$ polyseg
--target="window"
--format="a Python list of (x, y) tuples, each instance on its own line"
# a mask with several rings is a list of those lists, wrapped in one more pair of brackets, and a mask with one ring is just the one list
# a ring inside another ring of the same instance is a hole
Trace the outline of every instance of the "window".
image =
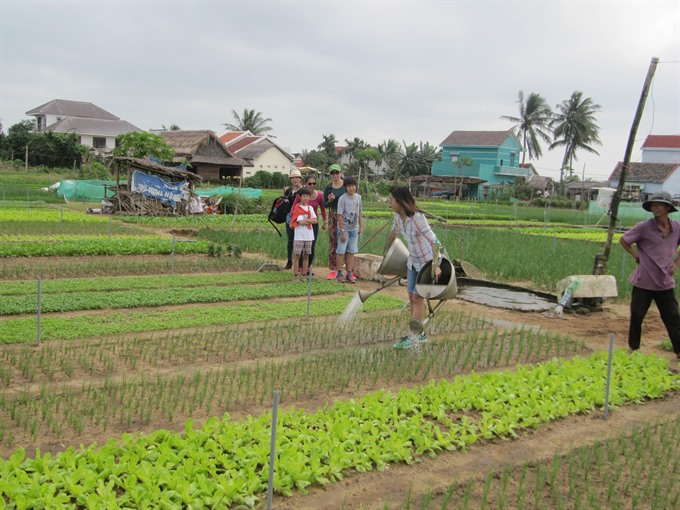
[(106, 138), (102, 137), (93, 137), (93, 148), (98, 149), (105, 149), (106, 147)]

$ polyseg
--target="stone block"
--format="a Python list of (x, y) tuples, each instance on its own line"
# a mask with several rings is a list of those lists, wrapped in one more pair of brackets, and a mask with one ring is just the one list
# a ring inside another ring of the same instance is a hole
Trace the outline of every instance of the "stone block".
[(356, 254), (354, 258), (354, 272), (357, 278), (372, 281), (382, 282), (385, 278), (380, 275), (377, 272), (384, 257), (371, 254)]
[(577, 279), (581, 282), (572, 294), (573, 298), (596, 298), (615, 297), (618, 295), (615, 276), (610, 275), (571, 275), (559, 281), (556, 286), (558, 302), (560, 301), (564, 293), (572, 282)]

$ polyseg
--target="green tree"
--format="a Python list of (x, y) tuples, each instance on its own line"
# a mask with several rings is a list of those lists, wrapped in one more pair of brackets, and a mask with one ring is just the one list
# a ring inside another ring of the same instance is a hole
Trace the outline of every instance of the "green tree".
[(336, 151), (337, 140), (334, 134), (327, 135), (323, 134), (322, 137), (322, 141), (317, 148), (326, 155), (327, 163), (329, 165), (337, 162), (338, 158), (337, 149)]
[(29, 144), (30, 137), (34, 127), (34, 122), (30, 120), (24, 120), (9, 127), (6, 139), (5, 140), (3, 157), (6, 159), (24, 160), (26, 148)]
[(262, 112), (257, 112), (253, 109), (249, 109), (245, 108), (241, 116), (234, 110), (232, 110), (232, 115), (236, 123), (224, 123), (223, 126), (229, 130), (234, 131), (249, 131), (255, 135), (262, 135), (269, 132), (273, 129), (267, 124), (273, 121), (271, 118), (264, 118)]
[(402, 154), (399, 142), (393, 139), (388, 139), (379, 144), (377, 149), (381, 158), (379, 164), (384, 162), (388, 168), (388, 173), (392, 175), (396, 181), (399, 171), (399, 166)]
[(539, 138), (549, 144), (552, 142), (552, 133), (549, 126), (552, 119), (552, 111), (545, 99), (538, 93), (532, 92), (525, 102), (524, 92), (520, 90), (518, 95), (519, 111), (519, 116), (501, 116), (501, 118), (516, 123), (513, 129), (517, 129), (521, 136), (524, 150), (522, 157), (522, 163), (524, 163), (528, 152), (529, 159), (539, 159), (542, 155), (542, 151)]
[(137, 132), (131, 132), (117, 136), (117, 146), (112, 152), (113, 156), (120, 157), (129, 157), (140, 158), (152, 157), (161, 162), (171, 162), (175, 154), (174, 150), (170, 145), (165, 142), (161, 136), (148, 132), (141, 131)]
[(88, 148), (80, 144), (75, 133), (64, 133), (48, 131), (37, 133), (30, 133), (28, 145), (29, 164), (36, 166), (43, 165), (49, 168), (62, 167), (80, 167), (82, 162), (83, 156), (88, 153)]
[(343, 152), (349, 156), (349, 167), (350, 171), (354, 170), (353, 166), (353, 162), (357, 160), (357, 152), (369, 146), (367, 143), (361, 139), (356, 137), (352, 140), (345, 139), (345, 142), (347, 145)]
[(550, 125), (554, 133), (554, 140), (549, 149), (564, 147), (564, 154), (560, 170), (560, 186), (563, 182), (564, 170), (568, 167), (573, 168), (573, 161), (577, 159), (576, 154), (578, 150), (584, 150), (591, 153), (600, 154), (591, 146), (595, 144), (602, 145), (599, 136), (599, 128), (596, 122), (595, 114), (601, 109), (600, 105), (594, 104), (591, 98), (583, 98), (582, 91), (574, 91), (570, 98), (557, 105), (557, 110)]

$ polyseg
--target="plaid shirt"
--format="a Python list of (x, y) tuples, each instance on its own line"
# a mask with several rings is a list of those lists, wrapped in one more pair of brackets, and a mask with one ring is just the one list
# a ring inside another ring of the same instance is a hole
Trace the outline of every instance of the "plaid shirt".
[(436, 243), (436, 236), (430, 227), (426, 218), (422, 213), (416, 212), (413, 217), (407, 217), (405, 222), (399, 213), (394, 213), (394, 225), (392, 231), (397, 234), (404, 234), (408, 245), (409, 252), (408, 267), (413, 268), (419, 271), (425, 264), (433, 259), (432, 244)]

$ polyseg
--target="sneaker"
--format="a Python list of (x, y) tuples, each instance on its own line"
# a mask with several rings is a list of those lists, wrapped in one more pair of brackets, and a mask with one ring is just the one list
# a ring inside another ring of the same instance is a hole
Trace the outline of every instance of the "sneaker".
[(417, 341), (417, 343), (421, 344), (427, 342), (427, 337), (425, 333), (422, 333), (419, 337)]
[(294, 275), (293, 282), (297, 282), (301, 281), (299, 277), (299, 276), (296, 275), (295, 277)]
[(347, 274), (346, 281), (352, 284), (356, 283), (356, 278), (353, 272), (348, 272)]
[(337, 276), (337, 272), (333, 270), (328, 273), (328, 280), (334, 280), (336, 277)]
[(346, 280), (345, 276), (343, 274), (341, 271), (338, 271), (335, 281), (336, 281), (340, 283), (344, 283)]
[(404, 336), (406, 337), (403, 337), (397, 342), (393, 345), (394, 348), (401, 349), (407, 349), (413, 346), (413, 342), (409, 336)]

